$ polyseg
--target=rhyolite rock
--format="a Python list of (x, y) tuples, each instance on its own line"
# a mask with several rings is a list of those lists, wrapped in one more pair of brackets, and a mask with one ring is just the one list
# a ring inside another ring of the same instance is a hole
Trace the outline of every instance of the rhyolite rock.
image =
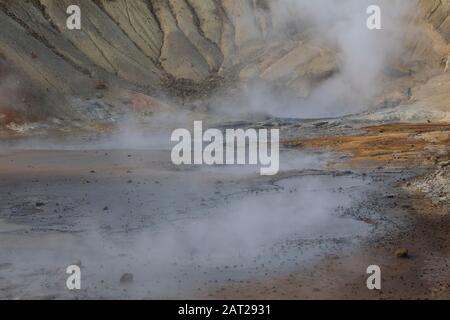
[[(260, 79), (287, 88), (300, 97), (307, 97), (315, 87), (339, 71), (339, 52), (334, 43), (315, 40), (313, 25), (302, 24), (296, 29), (285, 26), (286, 30), (280, 28), (280, 20), (274, 18), (283, 4), (278, 0), (220, 0), (214, 1), (192, 0), (92, 0), (44, 0), (22, 1), (0, 0), (0, 76), (3, 84), (12, 77), (19, 79), (14, 89), (18, 93), (16, 100), (5, 94), (0, 95), (0, 124), (12, 114), (21, 114), (21, 119), (32, 116), (37, 119), (52, 117), (86, 120), (87, 116), (74, 107), (84, 99), (94, 99), (99, 96), (97, 83), (105, 83), (101, 97), (109, 100), (107, 104), (115, 106), (120, 105), (115, 93), (129, 90), (154, 97), (177, 83), (188, 83), (190, 88), (196, 84), (208, 83), (209, 78), (235, 76), (241, 83)], [(402, 54), (402, 61), (394, 61), (383, 92), (388, 97), (394, 97), (387, 104), (400, 104), (411, 98), (407, 93), (411, 87), (430, 79), (445, 69), (450, 50), (450, 0), (419, 0), (410, 23), (415, 26), (405, 38), (407, 50)], [(74, 4), (80, 6), (82, 14), (82, 30), (68, 30), (66, 26), (67, 7)]]

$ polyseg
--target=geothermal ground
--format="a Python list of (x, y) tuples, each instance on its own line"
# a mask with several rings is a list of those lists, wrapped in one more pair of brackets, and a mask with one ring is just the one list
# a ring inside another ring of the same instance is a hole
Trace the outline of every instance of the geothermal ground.
[[(269, 120), (244, 126), (272, 127), (275, 123), (283, 130), (284, 144), (280, 156), (280, 173), (275, 177), (262, 177), (253, 167), (176, 167), (170, 163), (170, 148), (150, 143), (131, 148), (125, 144), (114, 149), (101, 138), (77, 141), (16, 141), (16, 147), (2, 147), (0, 167), (2, 171), (0, 214), (1, 263), (0, 272), (2, 298), (81, 298), (302, 298), (449, 298), (448, 267), (450, 256), (448, 235), (450, 230), (447, 187), (448, 183), (448, 124), (369, 124), (361, 120), (341, 118), (309, 121), (289, 120)], [(67, 291), (65, 267), (74, 264), (81, 265), (83, 275), (83, 289), (77, 292)], [(382, 268), (383, 288), (379, 291), (369, 291), (366, 286), (366, 268), (374, 263)], [(443, 178), (442, 194), (423, 193), (424, 184), (438, 182), (437, 176)], [(397, 257), (399, 248), (408, 250), (408, 256)]]
[[(28, 1), (0, 0), (0, 299), (159, 299), (163, 298), (328, 299), (450, 299), (450, 158), (450, 0), (322, 0), (318, 1), (300, 0), (36, 0)], [(257, 166), (174, 165), (171, 159), (171, 133), (178, 128), (192, 129), (194, 121), (203, 121), (204, 128), (280, 129), (280, 171), (275, 176), (261, 176)], [(66, 269), (73, 264), (81, 268), (81, 290), (68, 290)], [(381, 290), (367, 289), (367, 268), (373, 264), (381, 268)], [(69, 28), (68, 19), (79, 22), (79, 27)]]

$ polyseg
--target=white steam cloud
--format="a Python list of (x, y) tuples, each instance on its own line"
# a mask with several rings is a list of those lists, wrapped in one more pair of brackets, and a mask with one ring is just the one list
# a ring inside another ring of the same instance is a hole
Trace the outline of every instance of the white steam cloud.
[[(240, 105), (247, 107), (246, 111), (252, 113), (258, 111), (267, 113), (273, 116), (300, 117), (319, 117), (338, 116), (367, 110), (368, 106), (379, 90), (383, 72), (390, 61), (394, 61), (401, 54), (403, 45), (403, 36), (407, 28), (406, 18), (417, 1), (401, 0), (345, 0), (341, 1), (331, 0), (312, 1), (308, 0), (280, 0), (271, 5), (275, 39), (291, 40), (293, 34), (285, 30), (294, 30), (306, 36), (306, 42), (319, 47), (329, 48), (337, 58), (338, 70), (334, 75), (315, 86), (307, 98), (301, 100), (281, 94), (273, 93), (266, 85), (256, 84), (251, 86), (241, 98)], [(378, 5), (381, 9), (382, 30), (369, 30), (366, 23), (369, 16), (366, 11), (370, 5)]]

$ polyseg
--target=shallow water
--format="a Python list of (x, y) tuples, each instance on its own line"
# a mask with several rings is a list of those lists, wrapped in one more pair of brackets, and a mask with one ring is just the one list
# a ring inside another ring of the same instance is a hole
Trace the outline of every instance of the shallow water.
[[(361, 237), (366, 236), (372, 227), (362, 222), (341, 216), (344, 211), (362, 201), (368, 188), (367, 182), (353, 175), (336, 176), (325, 171), (315, 171), (299, 175), (302, 170), (319, 170), (326, 158), (323, 154), (306, 154), (298, 152), (282, 152), (281, 157), (283, 179), (260, 177), (253, 168), (211, 167), (193, 167), (181, 169), (167, 164), (167, 150), (50, 151), (16, 151), (1, 158), (0, 167), (12, 169), (5, 172), (1, 184), (0, 260), (10, 266), (0, 269), (0, 297), (46, 297), (65, 298), (76, 297), (147, 298), (207, 296), (208, 289), (234, 281), (273, 276), (313, 262), (325, 254), (351, 249)], [(66, 278), (65, 270), (68, 265), (82, 262), (82, 291), (76, 292), (68, 291), (65, 286)], [(118, 282), (124, 272), (133, 273), (135, 283), (123, 286)], [(27, 173), (23, 175), (14, 174), (14, 170)]]

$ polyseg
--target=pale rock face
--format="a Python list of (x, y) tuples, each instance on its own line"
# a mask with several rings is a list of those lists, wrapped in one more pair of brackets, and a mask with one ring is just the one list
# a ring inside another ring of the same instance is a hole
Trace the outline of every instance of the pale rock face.
[[(159, 72), (151, 59), (144, 54), (132, 41), (118, 24), (109, 17), (104, 10), (91, 1), (80, 0), (76, 1), (68, 0), (42, 0), (41, 2), (52, 21), (63, 34), (67, 38), (83, 53), (95, 63), (110, 73), (114, 74), (128, 81), (137, 83), (152, 80), (156, 80)], [(66, 25), (66, 8), (73, 4), (78, 4), (82, 10), (82, 26), (81, 30), (67, 30)]]
[(216, 44), (214, 43), (204, 36), (203, 31), (201, 30), (198, 16), (193, 7), (189, 3), (189, 1), (184, 1), (170, 0), (169, 5), (171, 7), (179, 28), (189, 40), (201, 56), (204, 58), (208, 65), (208, 71), (212, 73), (218, 70), (223, 60), (223, 56)]
[(143, 0), (120, 0), (114, 1), (102, 0), (101, 5), (109, 16), (117, 23), (124, 32), (143, 53), (153, 61), (157, 61), (158, 60), (163, 42), (163, 35), (159, 27), (156, 16), (150, 11), (148, 2)]
[[(151, 95), (165, 89), (165, 79), (188, 80), (200, 84), (215, 76), (226, 76), (231, 72), (239, 75), (242, 82), (258, 79), (271, 82), (280, 82), (304, 98), (316, 84), (339, 72), (338, 53), (333, 45), (322, 42), (318, 45), (313, 38), (314, 32), (309, 32), (306, 38), (299, 29), (299, 34), (281, 38), (274, 32), (273, 9), (282, 0), (169, 0), (165, 1), (155, 0), (44, 0), (22, 1), (0, 0), (0, 60), (19, 76), (27, 79), (36, 90), (46, 97), (48, 106), (40, 106), (36, 112), (71, 114), (70, 102), (73, 97), (91, 97), (96, 95), (95, 83), (102, 80), (110, 88), (130, 89)], [(436, 75), (436, 70), (448, 70), (448, 63), (450, 31), (450, 0), (418, 0), (415, 26), (406, 38), (408, 50), (403, 54), (401, 64), (423, 80)], [(66, 30), (67, 7), (73, 4), (79, 5), (82, 12), (82, 30)], [(0, 101), (0, 109), (5, 105), (6, 101)], [(394, 85), (394, 90), (403, 91)], [(388, 88), (392, 85), (386, 82)]]
[(161, 23), (161, 28), (164, 35), (160, 58), (162, 66), (167, 72), (177, 78), (185, 78), (200, 81), (208, 75), (209, 67), (206, 60), (189, 40), (183, 31), (179, 29), (178, 21), (169, 2), (165, 1), (155, 2), (154, 6), (157, 17)]
[(427, 22), (431, 23), (436, 30), (441, 33), (448, 42), (450, 39), (450, 18), (449, 14), (450, 8), (450, 1), (446, 0), (419, 0), (419, 11), (423, 16)]

